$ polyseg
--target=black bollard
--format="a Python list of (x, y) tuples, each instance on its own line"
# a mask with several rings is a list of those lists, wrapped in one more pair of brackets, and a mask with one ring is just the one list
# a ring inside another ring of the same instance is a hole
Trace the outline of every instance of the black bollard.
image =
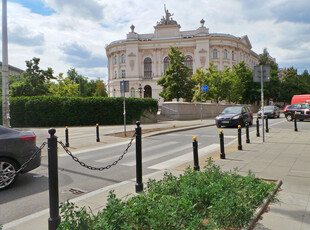
[(250, 143), (249, 130), (249, 123), (246, 123), (246, 143)]
[(96, 142), (100, 142), (99, 133), (99, 125), (97, 122), (96, 127)]
[(221, 151), (220, 156), (221, 159), (225, 159), (226, 157), (225, 158), (224, 145), (224, 137), (223, 130), (220, 130), (219, 139), (220, 137), (220, 153)]
[(141, 130), (140, 123), (138, 120), (136, 123), (137, 127), (135, 128), (136, 136), (136, 182), (135, 189), (136, 193), (143, 191), (142, 174), (142, 151)]
[(69, 135), (68, 128), (66, 125), (65, 134), (65, 139), (66, 141), (65, 146), (68, 147), (69, 147)]
[(241, 131), (241, 125), (238, 125), (238, 150), (242, 150), (242, 146)]
[(268, 117), (267, 115), (265, 120), (266, 122), (265, 121), (266, 127), (266, 133), (269, 133), (268, 122)]
[(48, 229), (51, 230), (56, 230), (58, 227), (61, 221), (61, 217), (59, 215), (59, 199), (58, 178), (58, 163), (57, 148), (58, 150), (57, 143), (57, 136), (53, 136), (56, 132), (56, 130), (54, 129), (49, 129), (49, 132), (50, 136), (47, 141), (48, 145), (48, 166), (49, 188), (49, 196), (50, 212), (50, 216), (48, 220)]
[(259, 137), (260, 137), (259, 126), (259, 120), (257, 117), (256, 124), (256, 136)]
[(194, 164), (194, 170), (196, 171), (200, 171), (199, 161), (198, 156), (198, 146), (197, 137), (193, 137), (193, 148)]
[(298, 131), (297, 125), (296, 112), (295, 110), (294, 117), (294, 130), (297, 131)]

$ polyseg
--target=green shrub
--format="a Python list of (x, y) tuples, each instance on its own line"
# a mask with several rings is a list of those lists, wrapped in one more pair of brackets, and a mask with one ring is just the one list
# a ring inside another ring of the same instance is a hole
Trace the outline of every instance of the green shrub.
[[(93, 125), (97, 124), (104, 125), (108, 125), (123, 124), (123, 98), (82, 97), (52, 97), (42, 96), (40, 97), (16, 97), (10, 98), (10, 106), (11, 126), (16, 127), (37, 127), (60, 126), (72, 126)], [(156, 114), (157, 110), (157, 102), (155, 99), (143, 98), (126, 98), (126, 122), (130, 124), (138, 120), (146, 113)], [(1, 108), (1, 121), (2, 119), (2, 106)]]
[(265, 197), (273, 190), (275, 185), (272, 183), (267, 183), (262, 180), (255, 177), (250, 171), (246, 177), (238, 175), (236, 170), (232, 172), (222, 172), (210, 159), (208, 164), (202, 172), (195, 171), (188, 169), (181, 177), (176, 177), (171, 174), (165, 174), (163, 179), (159, 181), (149, 180), (145, 192), (126, 200), (117, 199), (113, 191), (111, 190), (106, 207), (96, 215), (86, 213), (85, 207), (76, 212), (73, 203), (68, 203), (62, 204), (62, 221), (58, 229), (83, 229), (84, 224), (87, 223), (90, 230), (109, 229), (218, 229), (238, 229), (248, 224), (256, 209), (262, 202)]

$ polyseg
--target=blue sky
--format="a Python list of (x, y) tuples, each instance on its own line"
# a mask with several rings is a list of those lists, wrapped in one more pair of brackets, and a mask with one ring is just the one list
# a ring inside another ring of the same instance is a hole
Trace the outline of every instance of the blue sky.
[(164, 14), (164, 4), (174, 14), (173, 18), (181, 25), (181, 30), (196, 30), (199, 26), (202, 18), (206, 21), (205, 26), (209, 28), (210, 33), (225, 33), (240, 37), (246, 34), (249, 38), (254, 52), (261, 53), (265, 47), (272, 57), (276, 58), (280, 68), (293, 67), (298, 69), (298, 73), (302, 73), (306, 69), (310, 72), (310, 4), (309, 0), (178, 0), (119, 0), (115, 1), (107, 0), (8, 0), (9, 64), (25, 70), (25, 61), (37, 57), (41, 59), (41, 68), (52, 67), (56, 74), (65, 73), (71, 68), (76, 68), (79, 73), (93, 79), (99, 78), (107, 82), (107, 58), (105, 52), (106, 45), (116, 40), (125, 39), (131, 25), (134, 24), (136, 33), (153, 33), (155, 24)]

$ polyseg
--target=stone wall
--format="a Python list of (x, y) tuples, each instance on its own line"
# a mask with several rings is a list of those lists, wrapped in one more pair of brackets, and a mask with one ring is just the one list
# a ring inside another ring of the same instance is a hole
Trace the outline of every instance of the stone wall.
[[(225, 108), (229, 106), (238, 106), (235, 104), (231, 104), (199, 103), (177, 102), (164, 102), (162, 106), (161, 107), (161, 115), (174, 120), (190, 120), (210, 118), (214, 118)], [(259, 109), (259, 106), (248, 105), (252, 110), (255, 114)]]

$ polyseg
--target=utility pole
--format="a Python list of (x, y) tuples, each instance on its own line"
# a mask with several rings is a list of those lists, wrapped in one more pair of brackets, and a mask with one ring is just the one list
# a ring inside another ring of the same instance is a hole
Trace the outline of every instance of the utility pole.
[(10, 118), (9, 99), (9, 95), (8, 78), (9, 74), (8, 57), (8, 45), (7, 24), (7, 0), (2, 0), (2, 60), (2, 110), (2, 114), (3, 126), (8, 127), (10, 127)]

